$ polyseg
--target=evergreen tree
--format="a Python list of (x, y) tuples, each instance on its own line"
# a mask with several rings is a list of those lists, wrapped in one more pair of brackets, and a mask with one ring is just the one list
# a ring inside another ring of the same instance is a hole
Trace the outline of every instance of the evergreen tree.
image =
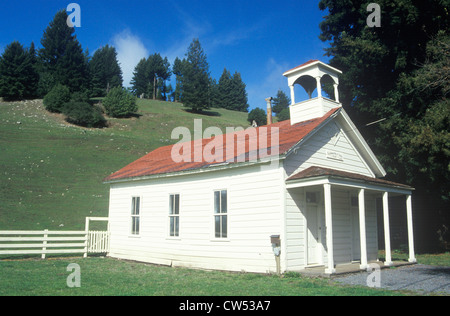
[(217, 90), (218, 102), (217, 106), (223, 108), (227, 109), (231, 109), (233, 104), (232, 96), (231, 96), (233, 88), (232, 77), (230, 72), (225, 68), (224, 68), (223, 72), (220, 78), (219, 79)]
[(220, 103), (221, 99), (219, 93), (219, 86), (215, 78), (210, 78), (210, 101), (211, 107), (220, 107)]
[(28, 79), (27, 80), (27, 92), (24, 97), (31, 98), (36, 97), (38, 96), (38, 92), (39, 74), (38, 75), (39, 63), (37, 57), (37, 53), (35, 47), (34, 42), (31, 42), (30, 46), (28, 49), (28, 57), (32, 66), (32, 69), (26, 71)]
[(116, 49), (111, 46), (107, 45), (95, 51), (94, 55), (89, 63), (89, 67), (92, 80), (92, 94), (95, 96), (105, 96), (112, 87), (122, 87), (123, 80), (122, 76), (122, 72), (118, 62)]
[(67, 12), (61, 9), (55, 16), (45, 31), (41, 40), (42, 48), (39, 52), (39, 57), (42, 64), (41, 70), (43, 73), (40, 78), (47, 79), (49, 77), (53, 78), (53, 84), (59, 83), (68, 86), (72, 92), (86, 89), (90, 85), (88, 81), (89, 77), (87, 61), (80, 44), (74, 34), (75, 30), (67, 25)]
[(36, 92), (38, 76), (35, 69), (35, 56), (34, 45), (33, 43), (27, 51), (19, 42), (14, 41), (6, 47), (3, 54), (0, 58), (0, 95), (6, 100), (19, 100), (23, 98), (34, 96)]
[(246, 90), (246, 86), (243, 82), (240, 73), (236, 72), (234, 73), (232, 80), (232, 96), (233, 100), (232, 102), (231, 109), (234, 110), (244, 112), (248, 112), (248, 99)]
[(133, 93), (138, 97), (142, 96), (141, 95), (146, 93), (148, 82), (146, 75), (147, 66), (147, 62), (146, 58), (142, 58), (136, 66), (133, 73), (133, 77), (130, 83), (131, 83)]
[(217, 91), (218, 96), (217, 105), (224, 108), (232, 110), (247, 112), (248, 110), (248, 99), (246, 91), (246, 86), (243, 82), (240, 73), (237, 72), (232, 76), (230, 72), (225, 68), (219, 80)]
[[(171, 76), (170, 65), (166, 56), (164, 60), (158, 52), (154, 54), (149, 56), (147, 60), (146, 72), (147, 86), (147, 94), (150, 98), (157, 99), (166, 99), (166, 92), (165, 81)], [(160, 97), (157, 97), (159, 93)]]
[(290, 99), (282, 90), (278, 90), (277, 95), (274, 99), (273, 97), (272, 106), (272, 111), (276, 114), (277, 118), (278, 116), (284, 109), (288, 109), (291, 102)]
[(174, 93), (174, 102), (182, 102), (183, 88), (183, 82), (182, 77), (183, 79), (184, 69), (187, 63), (186, 59), (181, 60), (177, 57), (176, 57), (174, 62), (173, 69), (173, 74), (175, 74), (176, 78), (176, 85)]
[(167, 89), (165, 83), (171, 75), (170, 66), (167, 57), (163, 59), (159, 53), (155, 53), (147, 58), (143, 58), (136, 66), (133, 74), (133, 78), (131, 82), (132, 86), (132, 90), (138, 97), (142, 94), (149, 98), (165, 100), (166, 98)]
[(195, 112), (200, 112), (204, 109), (208, 109), (210, 106), (210, 81), (209, 66), (206, 55), (204, 52), (198, 39), (194, 39), (188, 49), (186, 62), (183, 68), (182, 84), (183, 86), (183, 95), (182, 100), (185, 106), (190, 107)]

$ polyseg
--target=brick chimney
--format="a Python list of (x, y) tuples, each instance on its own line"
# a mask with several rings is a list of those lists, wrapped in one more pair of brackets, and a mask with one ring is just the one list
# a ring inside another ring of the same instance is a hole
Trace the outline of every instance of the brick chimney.
[(274, 99), (271, 97), (265, 99), (267, 103), (267, 125), (273, 124), (272, 123), (272, 106), (271, 101)]

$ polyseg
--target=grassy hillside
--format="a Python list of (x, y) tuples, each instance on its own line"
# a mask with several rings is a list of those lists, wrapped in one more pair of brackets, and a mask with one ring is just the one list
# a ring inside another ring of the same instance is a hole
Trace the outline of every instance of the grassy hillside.
[(102, 183), (103, 178), (154, 149), (161, 146), (177, 142), (171, 139), (171, 131), (178, 126), (186, 126), (192, 131), (195, 119), (202, 119), (203, 129), (209, 126), (217, 126), (224, 131), (227, 126), (248, 126), (246, 113), (217, 109), (212, 109), (204, 115), (189, 113), (181, 104), (147, 100), (138, 100), (139, 110), (137, 117), (125, 119), (108, 119), (110, 127), (103, 129), (89, 129), (73, 126), (65, 122), (62, 115), (48, 113), (43, 107), (41, 100), (19, 102), (0, 102), (0, 230), (11, 229), (83, 229), (85, 216), (107, 216), (109, 193), (109, 186)]

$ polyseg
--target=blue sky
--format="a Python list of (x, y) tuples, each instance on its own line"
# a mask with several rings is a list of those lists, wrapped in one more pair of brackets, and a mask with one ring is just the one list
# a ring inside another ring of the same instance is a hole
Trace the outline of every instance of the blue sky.
[(240, 72), (243, 80), (247, 86), (250, 109), (257, 107), (265, 108), (265, 98), (276, 95), (279, 88), (289, 94), (286, 77), (281, 76), (283, 72), (311, 59), (319, 59), (327, 63), (328, 58), (324, 56), (324, 48), (328, 46), (317, 38), (320, 34), (319, 25), (326, 13), (318, 10), (318, 1), (304, 0), (282, 0), (276, 1), (258, 0), (226, 0), (168, 0), (160, 1), (146, 0), (111, 1), (95, 0), (62, 1), (58, 0), (30, 0), (28, 1), (3, 1), (0, 11), (0, 54), (6, 45), (16, 40), (28, 47), (32, 40), (39, 49), (43, 32), (59, 9), (64, 9), (72, 2), (79, 3), (81, 10), (81, 27), (77, 28), (75, 33), (83, 48), (88, 48), (91, 55), (100, 47), (108, 44), (116, 47), (124, 76), (124, 82), (126, 86), (131, 78), (134, 67), (141, 58), (157, 52), (172, 62), (176, 57), (183, 58), (192, 39), (198, 37), (207, 56), (212, 77), (218, 80), (225, 67), (231, 72)]

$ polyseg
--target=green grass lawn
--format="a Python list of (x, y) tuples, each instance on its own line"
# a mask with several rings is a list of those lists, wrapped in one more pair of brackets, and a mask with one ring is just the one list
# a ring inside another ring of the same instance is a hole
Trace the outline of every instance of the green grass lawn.
[[(0, 296), (11, 295), (68, 296), (89, 296), (93, 295), (118, 296), (130, 295), (137, 296), (311, 296), (315, 295), (320, 296), (401, 295), (406, 293), (363, 287), (354, 287), (337, 285), (326, 279), (303, 277), (295, 273), (290, 273), (284, 276), (197, 270), (181, 268), (174, 268), (106, 258), (69, 258), (71, 259), (44, 260), (0, 261)], [(73, 270), (67, 272), (67, 267), (71, 262), (80, 265), (80, 288), (71, 288), (67, 286), (67, 279)]]
[(171, 139), (171, 132), (175, 127), (184, 126), (192, 130), (195, 119), (202, 119), (203, 130), (209, 126), (216, 126), (224, 131), (227, 126), (248, 126), (246, 113), (213, 108), (204, 114), (194, 114), (187, 111), (181, 104), (148, 100), (138, 100), (139, 109), (137, 117), (122, 119), (108, 118), (109, 127), (102, 129), (87, 129), (67, 124), (61, 115), (48, 113), (43, 107), (41, 100), (22, 102), (0, 103), (0, 230), (13, 229), (34, 230), (51, 229), (64, 229), (71, 230), (84, 229), (85, 216), (107, 216), (108, 209), (109, 187), (101, 182), (105, 177), (160, 146), (167, 145), (179, 141)]
[[(297, 273), (290, 273), (280, 276), (263, 274), (237, 273), (218, 271), (209, 271), (181, 268), (174, 268), (116, 259), (95, 257), (85, 258), (55, 258), (43, 260), (37, 259), (15, 260), (6, 260), (0, 261), (0, 296), (11, 295), (45, 295), (58, 296), (63, 295), (86, 296), (94, 295), (119, 296), (129, 295), (138, 296), (288, 296), (374, 296), (422, 295), (418, 293), (402, 291), (395, 291), (337, 284), (332, 279), (312, 278), (302, 276)], [(432, 264), (442, 266), (450, 266), (450, 253), (429, 255), (417, 255), (418, 263), (423, 264)], [(71, 263), (77, 263), (80, 267), (81, 286), (77, 288), (71, 288), (67, 286), (67, 279), (72, 271), (67, 271), (67, 266)], [(402, 256), (402, 253), (396, 253), (395, 256)]]

